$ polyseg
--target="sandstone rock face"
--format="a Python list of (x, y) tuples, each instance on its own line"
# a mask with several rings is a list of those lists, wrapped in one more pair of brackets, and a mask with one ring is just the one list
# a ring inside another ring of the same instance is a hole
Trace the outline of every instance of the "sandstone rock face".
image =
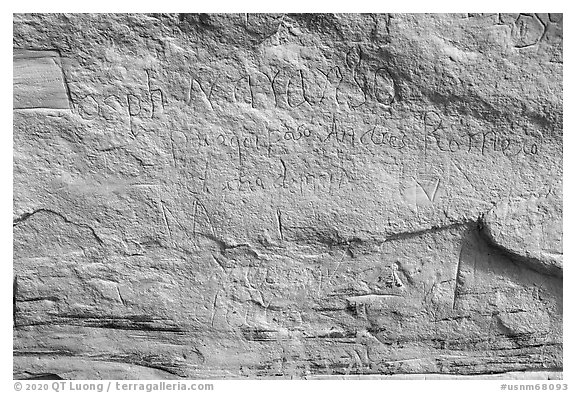
[(14, 15), (14, 378), (308, 378), (401, 375), (478, 375), (535, 371), (542, 375), (562, 370), (562, 14), (342, 15), (190, 15), (94, 15)]

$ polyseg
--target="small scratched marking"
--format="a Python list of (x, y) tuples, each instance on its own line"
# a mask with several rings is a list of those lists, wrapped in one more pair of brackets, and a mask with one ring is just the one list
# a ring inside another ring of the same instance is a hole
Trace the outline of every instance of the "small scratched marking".
[(14, 49), (13, 56), (13, 109), (70, 109), (70, 102), (65, 79), (62, 69), (60, 55), (57, 51), (43, 50), (22, 50)]

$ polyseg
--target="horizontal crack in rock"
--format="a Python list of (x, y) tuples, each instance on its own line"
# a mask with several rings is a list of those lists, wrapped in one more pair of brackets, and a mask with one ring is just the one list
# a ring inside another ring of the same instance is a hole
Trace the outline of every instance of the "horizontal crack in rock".
[(39, 213), (46, 213), (55, 215), (59, 217), (66, 223), (87, 229), (89, 230), (100, 245), (104, 244), (103, 240), (99, 237), (94, 228), (86, 224), (82, 223), (78, 223), (69, 219), (62, 214), (56, 211), (49, 209), (45, 208), (41, 208), (33, 211), (29, 213), (25, 213), (13, 220), (13, 228), (29, 219), (35, 215)]

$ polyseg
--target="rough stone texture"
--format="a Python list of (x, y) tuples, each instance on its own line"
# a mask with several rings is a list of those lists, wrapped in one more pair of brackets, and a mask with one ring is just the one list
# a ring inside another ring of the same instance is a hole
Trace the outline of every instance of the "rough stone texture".
[(15, 49), (13, 58), (14, 63), (13, 106), (14, 109), (37, 109), (41, 108), (64, 109), (69, 109), (69, 102), (66, 90), (63, 73), (61, 68), (60, 57), (57, 52), (44, 50), (40, 51), (22, 50)]
[(153, 15), (14, 15), (14, 378), (218, 378), (251, 377), (311, 378), (396, 375), (400, 378), (499, 374), (516, 377), (529, 370), (545, 379), (562, 370), (562, 14), (353, 15)]

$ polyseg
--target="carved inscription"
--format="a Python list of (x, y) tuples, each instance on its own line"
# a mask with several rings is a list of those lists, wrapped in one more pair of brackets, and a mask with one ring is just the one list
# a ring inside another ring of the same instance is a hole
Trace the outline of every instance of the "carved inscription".
[[(124, 92), (105, 90), (91, 93), (71, 92), (72, 110), (85, 121), (115, 124), (126, 140), (135, 140), (150, 131), (167, 140), (169, 161), (176, 170), (187, 174), (188, 181), (199, 183), (199, 189), (206, 193), (221, 192), (247, 193), (272, 191), (305, 194), (332, 194), (355, 184), (357, 176), (354, 161), (362, 157), (391, 156), (395, 161), (446, 156), (477, 156), (532, 157), (541, 153), (541, 139), (538, 134), (524, 129), (502, 130), (492, 126), (488, 128), (435, 110), (406, 111), (400, 107), (398, 74), (391, 65), (376, 61), (360, 46), (354, 46), (345, 52), (340, 62), (296, 65), (263, 64), (259, 69), (219, 71), (216, 65), (212, 68), (205, 66), (179, 78), (188, 84), (182, 87), (183, 95), (173, 93), (161, 81), (162, 70), (146, 69), (140, 74), (140, 88)], [(240, 111), (250, 124), (239, 119), (223, 122), (233, 111)], [(224, 172), (213, 167), (225, 157), (231, 170)], [(257, 117), (258, 112), (266, 113), (273, 121), (262, 121)], [(320, 164), (310, 165), (311, 157), (323, 157)], [(432, 203), (436, 196), (427, 195)], [(205, 120), (196, 121), (199, 115)]]
[(14, 44), (14, 56), (14, 378), (201, 378), (315, 378), (372, 375), (380, 379), (392, 375), (505, 376), (508, 371), (536, 370), (538, 374), (562, 369), (562, 15), (537, 13), (499, 14), (159, 14), (122, 15), (14, 14)]

